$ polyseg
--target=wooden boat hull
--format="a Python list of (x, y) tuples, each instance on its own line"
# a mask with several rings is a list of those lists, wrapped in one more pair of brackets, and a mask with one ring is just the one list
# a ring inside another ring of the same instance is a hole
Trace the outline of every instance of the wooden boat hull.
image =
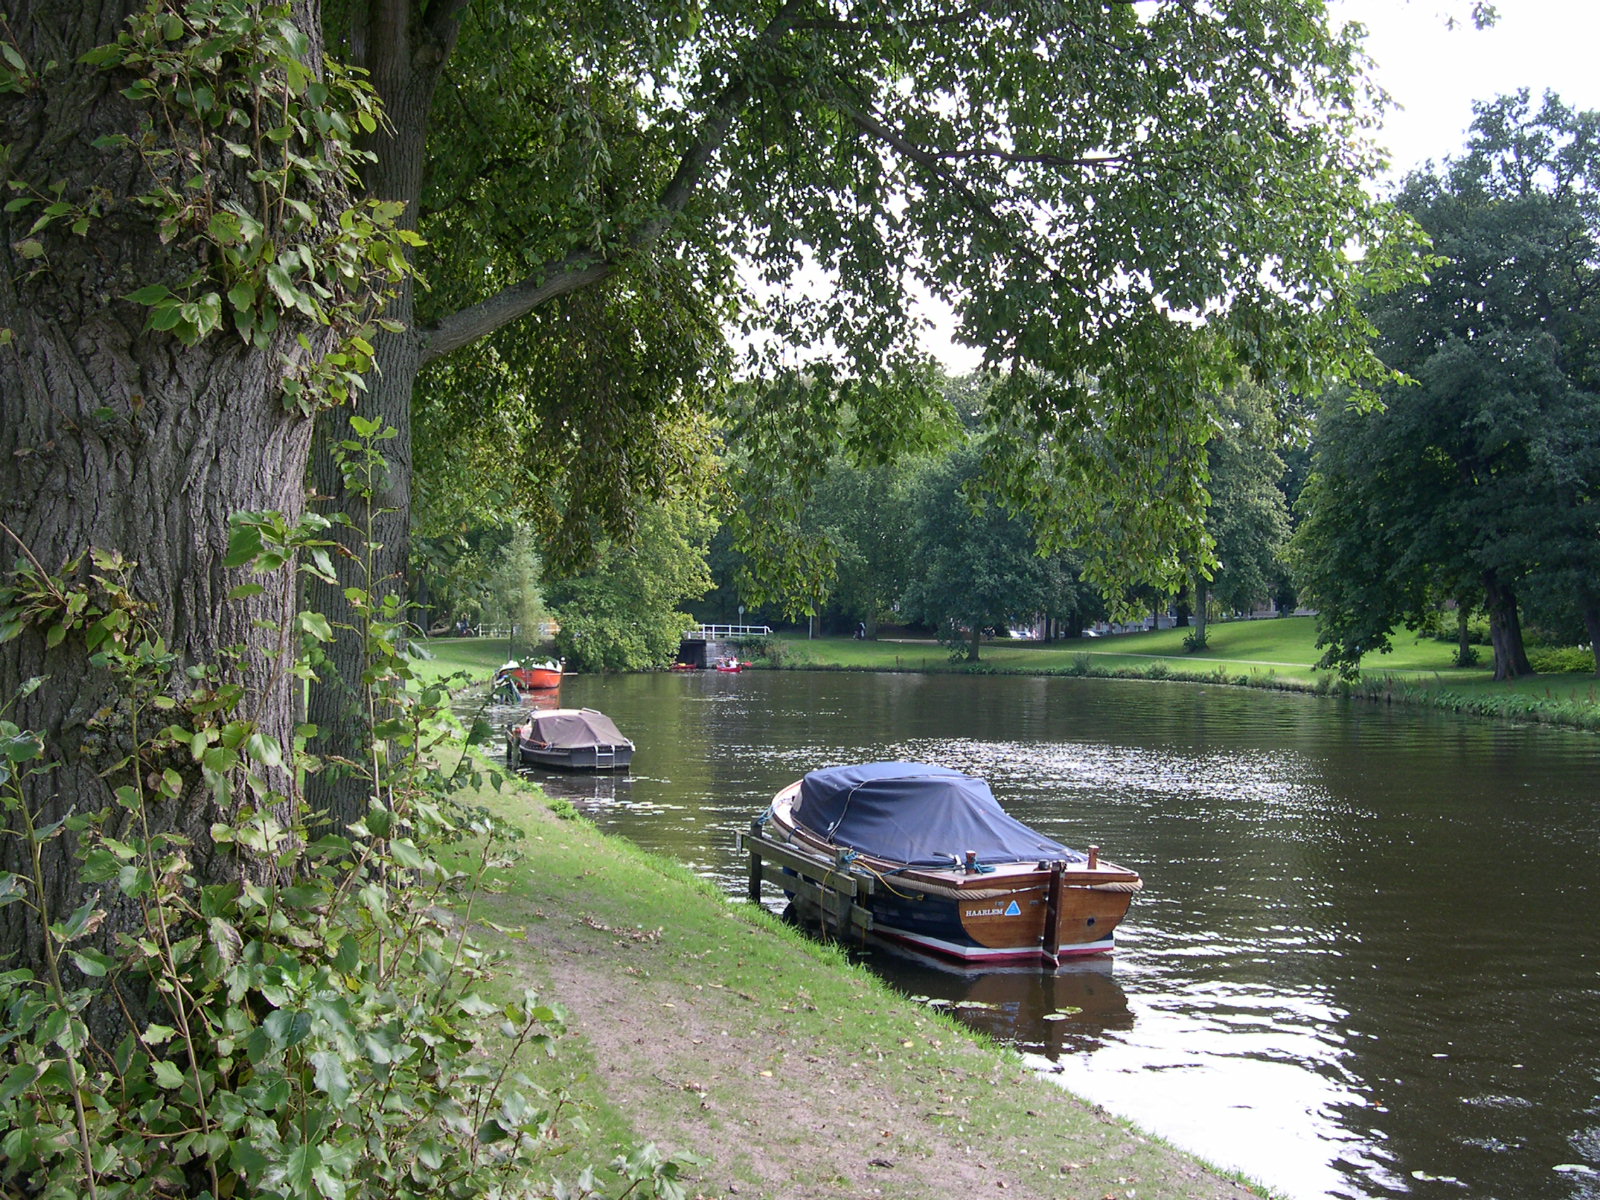
[(1063, 887), (1054, 925), (1054, 950), (1047, 949), (1048, 880), (997, 896), (967, 900), (913, 893), (906, 897), (876, 894), (869, 906), (877, 935), (967, 963), (1037, 961), (1053, 964), (1075, 958), (1113, 953), (1113, 931), (1128, 911), (1134, 893), (1105, 891), (1075, 886)]
[[(759, 835), (753, 829), (750, 841), (766, 839), (783, 847), (784, 872), (796, 882), (794, 896), (804, 919), (808, 909), (831, 909), (835, 919), (853, 906), (850, 919), (873, 935), (967, 964), (1039, 963), (1045, 965), (1114, 952), (1114, 933), (1142, 884), (1138, 874), (1092, 855), (1089, 863), (1044, 862), (1003, 865), (981, 873), (960, 869), (911, 867), (855, 851), (845, 851), (796, 821), (792, 812), (799, 782), (776, 796)], [(822, 893), (840, 890), (847, 873), (850, 898), (843, 906)], [(758, 891), (759, 866), (752, 866), (752, 891)], [(761, 847), (752, 844), (752, 855), (762, 855)]]

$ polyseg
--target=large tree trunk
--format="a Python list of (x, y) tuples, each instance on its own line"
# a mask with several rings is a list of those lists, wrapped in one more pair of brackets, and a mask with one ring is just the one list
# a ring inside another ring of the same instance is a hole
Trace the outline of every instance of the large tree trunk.
[[(137, 155), (92, 147), (95, 138), (138, 130), (140, 115), (122, 93), (128, 79), (80, 64), (81, 54), (114, 38), (127, 14), (143, 9), (142, 0), (100, 5), (18, 0), (5, 32), (30, 64), (53, 62), (35, 89), (2, 98), (0, 138), (12, 148), (7, 174), (42, 193), (61, 180), (69, 203), (100, 194), (106, 209), (83, 238), (59, 223), (33, 235), (41, 251), (31, 259), (16, 253), (38, 210), (0, 214), (0, 323), (15, 343), (0, 351), (0, 535), (6, 569), (27, 555), (52, 574), (93, 547), (132, 559), (131, 586), (153, 628), (175, 656), (168, 693), (187, 698), (186, 666), (215, 664), (247, 686), (243, 714), (286, 747), (292, 742), (296, 687), (285, 669), (295, 596), (290, 571), (261, 578), (265, 592), (239, 601), (227, 598), (246, 573), (225, 568), (230, 514), (244, 510), (301, 513), (311, 423), (284, 409), (282, 362), (305, 358), (293, 340), (306, 326), (288, 321), (275, 345), (256, 350), (225, 333), (187, 349), (169, 334), (144, 331), (146, 309), (119, 298), (149, 282), (176, 286), (197, 267), (194, 250), (161, 236), (148, 210), (130, 197), (150, 186)], [(113, 674), (92, 664), (81, 630), (52, 647), (41, 624), (0, 645), (0, 706), (31, 676), (48, 678), (6, 716), (44, 737), (50, 772), (25, 781), (25, 801), (40, 823), (108, 807), (113, 786), (138, 777), (126, 771), (103, 774), (160, 724), (185, 718), (182, 710), (151, 715), (135, 730), (130, 701)], [(147, 812), (152, 827), (190, 835), (192, 871), (204, 884), (262, 871), (212, 842), (211, 824), (235, 815), (220, 808), (187, 756), (160, 764), (178, 769), (186, 785), (179, 801)], [(81, 878), (72, 837), (45, 842), (44, 902), (52, 919), (70, 912), (94, 892)], [(22, 903), (0, 908), (0, 963), (38, 967), (43, 949), (41, 921)], [(13, 811), (0, 832), (0, 869), (31, 876)], [(134, 912), (114, 905), (100, 933), (103, 939), (134, 922)], [(225, 647), (248, 645), (243, 661), (232, 667)], [(279, 770), (268, 781), (287, 794), (293, 779)], [(214, 182), (225, 198), (230, 180)]]
[(1207, 646), (1208, 583), (1196, 573), (1192, 579), (1193, 613), (1194, 633), (1190, 636), (1196, 648)]
[(1514, 591), (1499, 580), (1495, 571), (1485, 571), (1484, 584), (1494, 658), (1494, 680), (1504, 680), (1535, 674), (1527, 657), (1523, 642), (1517, 601)]
[(1600, 677), (1600, 604), (1590, 602), (1583, 605), (1582, 613), (1592, 652), (1596, 661), (1596, 675)]
[[(410, 538), (410, 498), (412, 475), (411, 402), (422, 359), (422, 340), (414, 326), (414, 291), (409, 279), (385, 314), (404, 328), (379, 336), (375, 366), (359, 406), (360, 414), (396, 431), (396, 436), (380, 443), (385, 468), (374, 495), (367, 497), (348, 487), (333, 451), (349, 434), (347, 410), (329, 411), (318, 419), (313, 464), (313, 489), (332, 511), (349, 514), (354, 527), (339, 530), (340, 540), (356, 560), (371, 569), (362, 585), (376, 602), (389, 595), (404, 597)], [(427, 129), (432, 98), (456, 37), (461, 0), (437, 4), (425, 19), (412, 3), (372, 3), (353, 24), (350, 50), (353, 64), (366, 70), (385, 107), (388, 122), (363, 147), (376, 156), (363, 175), (367, 196), (406, 204), (402, 227), (416, 229), (424, 173)], [(365, 813), (369, 789), (365, 775), (345, 763), (364, 763), (370, 753), (370, 719), (360, 710), (359, 685), (367, 661), (361, 616), (345, 597), (344, 586), (312, 581), (308, 605), (328, 617), (337, 632), (326, 665), (310, 688), (308, 718), (320, 731), (310, 749), (335, 761), (307, 781), (307, 802), (341, 829)]]

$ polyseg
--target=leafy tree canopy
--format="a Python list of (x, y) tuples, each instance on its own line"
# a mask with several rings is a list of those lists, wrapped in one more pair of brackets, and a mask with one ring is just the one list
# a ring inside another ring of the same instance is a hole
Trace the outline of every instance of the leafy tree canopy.
[[(1331, 32), (1320, 4), (1018, 4), (1001, 9), (911, 5), (881, 15), (797, 1), (774, 7), (587, 6), (548, 15), (507, 4), (465, 5), (433, 111), (421, 221), (431, 243), (417, 310), (421, 360), (452, 364), (424, 381), (424, 404), (480, 413), (510, 403), (500, 421), (531, 446), (530, 481), (583, 473), (540, 519), (600, 514), (615, 533), (690, 460), (657, 412), (703, 410), (729, 366), (721, 328), (741, 329), (742, 371), (767, 377), (762, 406), (729, 410), (750, 469), (767, 476), (816, 472), (839, 446), (870, 460), (922, 438), (940, 384), (914, 351), (915, 297), (927, 292), (954, 306), (959, 338), (982, 349), (1000, 379), (989, 484), (1065, 531), (1110, 496), (1137, 513), (1138, 544), (1102, 558), (1170, 579), (1183, 547), (1198, 551), (1204, 480), (1188, 456), (1219, 385), (1242, 375), (1282, 376), (1300, 387), (1358, 374), (1367, 364), (1355, 286), (1380, 280), (1402, 262), (1397, 221), (1360, 187), (1376, 160), (1355, 32)], [(783, 556), (754, 528), (741, 538), (770, 567)], [(1041, 443), (1057, 461), (1040, 469)]]
[(547, 584), (547, 597), (559, 626), (555, 641), (560, 652), (575, 668), (593, 671), (637, 670), (665, 666), (675, 658), (683, 632), (695, 622), (680, 606), (708, 591), (712, 583), (705, 561), (706, 544), (714, 523), (699, 505), (681, 502), (655, 505), (645, 513), (640, 535), (635, 544), (604, 543), (593, 567), (583, 574)]
[(980, 476), (983, 449), (976, 441), (961, 447), (925, 471), (915, 487), (913, 537), (919, 556), (901, 606), (907, 617), (931, 624), (952, 647), (952, 654), (964, 652), (970, 662), (978, 659), (982, 636), (1056, 608), (1058, 580), (1054, 562), (1040, 555), (1028, 523), (995, 504), (973, 503), (970, 487)]
[(1468, 602), (1481, 595), (1490, 616), (1498, 677), (1529, 672), (1518, 619), (1518, 592), (1564, 588), (1568, 612), (1592, 609), (1598, 568), (1596, 468), (1600, 466), (1600, 411), (1594, 290), (1600, 249), (1600, 114), (1574, 112), (1549, 95), (1536, 109), (1525, 92), (1479, 105), (1467, 153), (1438, 172), (1421, 172), (1406, 180), (1397, 199), (1431, 235), (1438, 259), (1429, 282), (1404, 289), (1372, 306), (1385, 359), (1416, 382), (1386, 391), (1384, 412), (1356, 413), (1335, 402), (1321, 416), (1314, 469), (1302, 498), (1305, 521), (1297, 536), (1302, 577), (1321, 612), (1325, 663), (1352, 669), (1363, 651), (1384, 648), (1390, 631), (1442, 596)]

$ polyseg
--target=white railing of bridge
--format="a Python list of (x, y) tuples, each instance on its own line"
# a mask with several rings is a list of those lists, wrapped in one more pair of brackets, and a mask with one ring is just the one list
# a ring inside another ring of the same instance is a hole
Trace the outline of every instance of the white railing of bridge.
[(720, 625), (708, 624), (689, 630), (683, 635), (686, 640), (715, 641), (734, 639), (745, 637), (770, 635), (772, 631), (768, 625)]

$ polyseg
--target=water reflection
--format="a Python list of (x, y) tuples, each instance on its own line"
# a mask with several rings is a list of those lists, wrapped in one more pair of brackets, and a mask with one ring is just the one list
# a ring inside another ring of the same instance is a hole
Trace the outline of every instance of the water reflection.
[(1241, 1168), (1294, 1198), (1465, 1197), (1600, 1200), (1600, 881), (1593, 860), (1600, 838), (1600, 739), (1287, 695), (1102, 681), (756, 672), (737, 675), (700, 674), (566, 680), (563, 699), (604, 709), (639, 743), (625, 798), (588, 800), (598, 821), (742, 894), (746, 872), (732, 839), (780, 788), (813, 767), (882, 758), (920, 758), (980, 772), (1018, 818), (1069, 845), (1100, 844), (1106, 856), (1139, 870), (1147, 884), (1120, 930), (1117, 962), (1057, 972), (959, 973), (883, 952), (873, 966), (906, 992), (948, 1002), (964, 1021), (1015, 1045), (1077, 1091), (1224, 1165)]
[(971, 1027), (1054, 1064), (1063, 1057), (1096, 1046), (1109, 1032), (1131, 1030), (1135, 1019), (1109, 959), (1068, 963), (1052, 971), (1031, 967), (965, 971), (905, 948), (874, 944), (863, 957), (909, 995), (933, 1007), (954, 1013)]

